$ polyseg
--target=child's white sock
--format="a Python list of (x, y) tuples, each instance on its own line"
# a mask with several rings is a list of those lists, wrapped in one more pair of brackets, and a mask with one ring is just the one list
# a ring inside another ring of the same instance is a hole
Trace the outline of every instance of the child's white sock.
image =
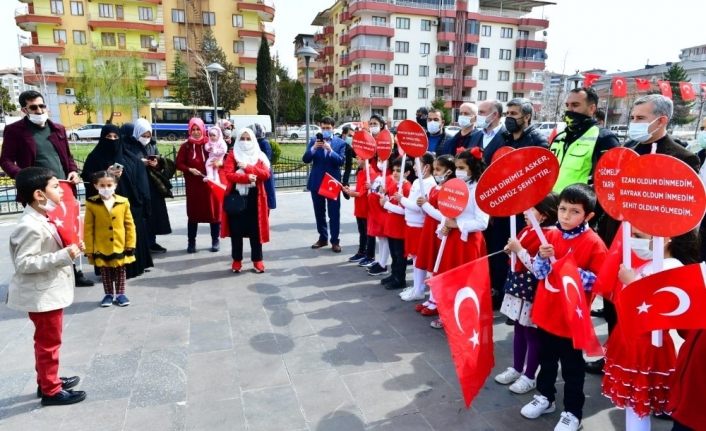
[(416, 296), (423, 294), (425, 289), (425, 285), (424, 283), (426, 276), (426, 271), (415, 267), (413, 270), (414, 294)]
[(388, 239), (385, 237), (378, 237), (379, 249), (379, 259), (377, 260), (380, 265), (384, 267), (387, 267), (388, 262), (390, 254)]
[(632, 408), (628, 407), (625, 409), (626, 415), (626, 431), (651, 431), (651, 425), (650, 416), (648, 415), (642, 418), (639, 417)]
[(427, 306), (427, 308), (432, 309), (436, 309), (436, 305), (431, 288), (430, 290), (429, 301), (430, 305)]

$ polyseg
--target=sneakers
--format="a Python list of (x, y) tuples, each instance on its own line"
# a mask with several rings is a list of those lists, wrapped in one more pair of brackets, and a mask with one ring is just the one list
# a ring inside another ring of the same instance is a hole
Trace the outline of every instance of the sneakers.
[(368, 274), (371, 276), (375, 276), (382, 275), (387, 273), (387, 268), (380, 265), (380, 264), (376, 262), (371, 266), (370, 266), (368, 270)]
[(113, 301), (113, 295), (109, 294), (106, 294), (103, 299), (100, 303), (100, 307), (109, 307), (112, 305)]
[(357, 253), (349, 258), (348, 257), (348, 262), (359, 262), (365, 259), (365, 255), (361, 253)]
[(409, 286), (402, 290), (403, 291), (398, 292), (398, 296), (402, 297), (403, 295), (407, 295), (408, 293), (409, 292), (413, 290), (414, 288), (413, 286)]
[(375, 260), (372, 258), (364, 258), (358, 262), (358, 266), (363, 267), (367, 267), (375, 263)]
[(441, 329), (444, 327), (443, 323), (441, 319), (436, 319), (431, 322), (430, 321), (430, 326), (435, 329)]
[(265, 267), (263, 261), (262, 261), (253, 262), (253, 264), (255, 273), (264, 273), (265, 271)]
[(526, 375), (521, 375), (515, 382), (510, 385), (508, 389), (512, 392), (516, 394), (524, 394), (536, 388), (536, 380), (530, 379)]
[(242, 269), (242, 262), (240, 261), (235, 261), (235, 259), (232, 263), (231, 268), (232, 272), (235, 273), (240, 273)]
[(568, 412), (562, 412), (561, 417), (554, 429), (554, 431), (577, 431), (581, 426), (580, 420), (573, 415), (572, 413)]
[(130, 301), (126, 295), (122, 294), (116, 296), (116, 302), (119, 307), (124, 307), (130, 305)]
[(404, 301), (409, 302), (421, 300), (425, 298), (425, 294), (423, 292), (419, 295), (415, 294), (415, 292), (413, 286), (410, 290), (406, 290), (401, 293), (403, 294), (400, 294), (400, 298)]
[(506, 385), (510, 384), (514, 382), (520, 378), (521, 373), (516, 370), (512, 367), (508, 367), (505, 371), (495, 376), (495, 381), (500, 384)]
[(521, 415), (529, 419), (535, 419), (539, 417), (544, 414), (548, 414), (554, 412), (556, 408), (554, 402), (550, 402), (545, 396), (541, 395), (534, 395), (534, 399), (529, 403), (522, 407), (521, 411)]

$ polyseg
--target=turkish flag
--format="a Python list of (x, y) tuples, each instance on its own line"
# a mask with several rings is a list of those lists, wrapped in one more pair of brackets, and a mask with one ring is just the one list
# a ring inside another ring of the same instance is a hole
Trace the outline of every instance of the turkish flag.
[(78, 244), (80, 241), (82, 223), (80, 219), (80, 204), (75, 197), (72, 183), (61, 179), (59, 183), (64, 192), (61, 203), (52, 211), (47, 213), (50, 223), (54, 224), (61, 239), (65, 247), (74, 244)]
[(318, 194), (328, 199), (337, 200), (342, 187), (341, 183), (336, 180), (333, 176), (326, 172), (323, 178), (319, 189)]
[(637, 91), (649, 91), (651, 88), (651, 84), (649, 80), (640, 78), (635, 78), (635, 82)]
[(624, 77), (617, 76), (612, 78), (612, 96), (616, 98), (627, 97), (627, 83)]
[(226, 187), (225, 185), (218, 183), (210, 179), (207, 179), (207, 184), (211, 192), (216, 198), (221, 205), (223, 204)]
[(701, 262), (659, 272), (633, 282), (620, 291), (616, 305), (619, 315), (619, 322), (626, 334), (637, 334), (653, 330), (682, 329), (706, 329), (706, 283), (705, 279), (706, 269), (706, 263)]
[(595, 81), (596, 81), (602, 76), (598, 74), (589, 73), (585, 73), (587, 74), (584, 74), (583, 86), (586, 87), (591, 87)]
[(583, 350), (590, 356), (602, 356), (604, 353), (595, 333), (590, 316), (588, 303), (579, 272), (571, 253), (567, 253), (566, 255), (552, 264), (552, 268), (547, 278), (539, 283), (531, 316), (534, 323), (544, 330), (558, 336), (572, 339), (574, 348)]
[(692, 84), (689, 82), (679, 82), (679, 86), (681, 97), (683, 101), (691, 101), (695, 99), (696, 98), (694, 90)]
[(550, 133), (547, 140), (548, 140), (549, 145), (551, 145), (558, 134), (558, 128), (555, 127)]
[(492, 328), (493, 322), (488, 258), (484, 257), (470, 262), (431, 278), (426, 282), (432, 290), (446, 334), (467, 409), (468, 408), (489, 375), (494, 365), (493, 340)]
[(672, 99), (673, 95), (672, 92), (672, 88), (670, 82), (668, 81), (658, 80), (660, 81), (657, 81), (659, 89), (662, 95), (671, 99)]
[[(624, 287), (618, 278), (618, 272), (623, 259), (622, 252), (623, 243), (622, 234), (622, 225), (616, 234), (599, 272), (598, 272), (596, 281), (592, 289), (592, 293), (611, 299), (615, 295)], [(631, 251), (631, 268), (638, 268), (648, 262), (640, 259), (635, 253)]]

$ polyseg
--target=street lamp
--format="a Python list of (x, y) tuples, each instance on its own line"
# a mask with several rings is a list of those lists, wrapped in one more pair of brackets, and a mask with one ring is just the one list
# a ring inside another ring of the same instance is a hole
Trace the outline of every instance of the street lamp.
[(218, 102), (218, 74), (225, 72), (226, 69), (218, 63), (214, 62), (205, 67), (205, 70), (212, 76), (214, 84), (213, 85), (213, 95), (214, 111), (213, 122), (215, 126), (217, 124), (218, 116), (217, 110)]
[(305, 112), (306, 117), (305, 121), (306, 129), (305, 135), (307, 145), (309, 142), (310, 136), (310, 100), (309, 91), (310, 93), (309, 84), (309, 64), (311, 59), (317, 57), (318, 55), (317, 51), (306, 44), (296, 51), (296, 56), (304, 59), (305, 63), (305, 105), (306, 107)]
[(583, 75), (577, 70), (575, 75), (568, 77), (568, 80), (572, 82), (574, 85), (574, 89), (578, 88), (579, 82), (583, 81), (586, 77)]

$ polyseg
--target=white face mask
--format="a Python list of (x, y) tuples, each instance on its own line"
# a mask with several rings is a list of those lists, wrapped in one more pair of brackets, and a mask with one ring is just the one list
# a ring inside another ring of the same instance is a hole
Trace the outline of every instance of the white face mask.
[(152, 138), (142, 137), (142, 136), (138, 138), (138, 141), (144, 146), (148, 145), (150, 143), (151, 139)]
[(470, 116), (468, 116), (462, 115), (458, 117), (458, 123), (461, 128), (466, 128), (470, 127), (472, 123), (471, 122), (472, 117)]
[(223, 132), (224, 137), (229, 138), (231, 137), (232, 133), (233, 132), (229, 129), (225, 129)]
[(46, 203), (38, 203), (38, 207), (48, 213), (54, 211), (57, 207), (58, 205), (53, 201), (49, 199), (45, 196), (46, 200), (47, 200)]
[(383, 170), (384, 166), (384, 162), (378, 162), (377, 165), (378, 170), (381, 171)]
[(112, 197), (115, 191), (115, 187), (105, 187), (107, 188), (102, 188), (98, 189), (98, 192), (101, 197), (108, 199), (108, 198)]
[(630, 237), (630, 246), (633, 252), (640, 258), (644, 260), (651, 260), (653, 256), (653, 251), (651, 248), (651, 240), (646, 238), (640, 238)]
[(468, 174), (465, 170), (461, 170), (457, 169), (456, 171), (455, 169), (455, 174), (456, 178), (461, 179), (459, 180), (465, 181), (469, 178)]
[(446, 176), (444, 175), (435, 175), (434, 178), (437, 184), (442, 183), (446, 178)]
[(487, 119), (491, 116), (478, 115), (476, 121), (476, 126), (479, 128), (483, 129), (489, 126), (491, 122)]
[(380, 126), (371, 126), (370, 129), (371, 134), (374, 135), (376, 135), (381, 132), (379, 131), (381, 130)]
[(706, 149), (706, 131), (700, 131), (697, 136), (697, 141), (701, 148)]
[(429, 121), (427, 124), (427, 131), (431, 134), (435, 134), (439, 133), (441, 129), (441, 125), (440, 122), (436, 121)]
[(656, 119), (649, 123), (637, 123), (633, 122), (629, 124), (628, 131), (628, 135), (629, 139), (639, 142), (645, 142), (651, 138), (652, 133), (648, 131), (650, 126), (658, 119)]
[(48, 113), (44, 112), (46, 113), (40, 114), (28, 114), (29, 120), (33, 123), (37, 125), (43, 126), (46, 122), (48, 119)]

